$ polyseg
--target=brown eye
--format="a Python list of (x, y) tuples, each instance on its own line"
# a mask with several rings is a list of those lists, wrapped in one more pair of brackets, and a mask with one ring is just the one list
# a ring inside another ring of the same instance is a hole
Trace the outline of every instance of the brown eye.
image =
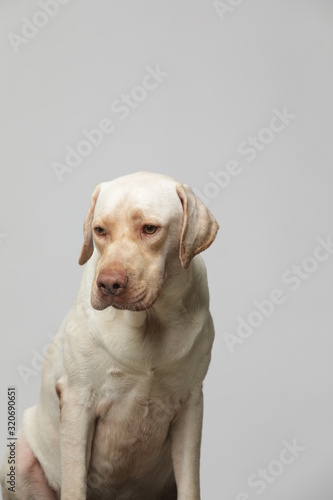
[(94, 230), (96, 234), (101, 236), (106, 234), (104, 229), (102, 227), (98, 226), (94, 228)]
[(154, 234), (157, 230), (157, 227), (153, 225), (145, 225), (143, 228), (143, 232), (146, 234), (150, 235)]

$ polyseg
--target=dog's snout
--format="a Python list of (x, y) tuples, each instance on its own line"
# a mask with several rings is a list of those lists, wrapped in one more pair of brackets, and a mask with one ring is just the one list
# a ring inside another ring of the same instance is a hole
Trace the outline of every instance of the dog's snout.
[(128, 277), (125, 270), (117, 271), (119, 270), (112, 270), (114, 271), (104, 272), (100, 273), (97, 279), (97, 285), (101, 292), (107, 295), (118, 295), (126, 289), (128, 281)]

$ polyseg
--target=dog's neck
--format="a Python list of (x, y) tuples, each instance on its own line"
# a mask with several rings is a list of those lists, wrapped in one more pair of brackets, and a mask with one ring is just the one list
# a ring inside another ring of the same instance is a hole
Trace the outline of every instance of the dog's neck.
[(160, 296), (152, 308), (156, 315), (162, 320), (167, 320), (168, 316), (168, 311), (178, 311), (180, 315), (194, 313), (199, 309), (206, 308), (208, 312), (209, 302), (209, 296), (205, 266), (201, 256), (197, 256), (192, 261), (188, 269), (186, 270), (179, 266), (178, 272), (169, 277), (166, 271), (166, 286), (164, 286)]
[[(82, 282), (75, 306), (78, 314), (92, 336), (119, 362), (137, 369), (150, 369), (152, 364), (151, 352), (155, 352), (153, 364), (162, 365), (165, 359), (169, 359), (168, 364), (179, 363), (186, 357), (200, 334), (209, 320), (209, 300), (205, 266), (201, 257), (197, 256), (193, 260), (187, 270), (180, 268), (178, 273), (173, 275), (166, 273), (165, 282), (161, 293), (154, 305), (147, 310), (139, 311), (122, 310), (116, 309), (111, 306), (99, 312), (91, 307), (90, 292), (94, 273), (95, 263), (87, 264), (83, 275)], [(134, 360), (132, 353), (136, 353)]]

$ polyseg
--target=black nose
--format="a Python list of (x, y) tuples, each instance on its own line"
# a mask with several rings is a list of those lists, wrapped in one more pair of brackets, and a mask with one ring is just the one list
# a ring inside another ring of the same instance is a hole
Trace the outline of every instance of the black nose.
[(105, 271), (100, 273), (97, 279), (97, 285), (101, 292), (107, 295), (119, 295), (124, 292), (127, 286), (128, 278), (127, 274), (125, 270), (113, 270), (107, 272)]

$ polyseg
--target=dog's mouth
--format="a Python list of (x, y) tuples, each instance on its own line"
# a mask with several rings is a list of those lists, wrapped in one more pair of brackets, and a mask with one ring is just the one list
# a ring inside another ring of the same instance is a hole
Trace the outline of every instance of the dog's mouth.
[(158, 297), (154, 299), (149, 298), (144, 294), (138, 296), (130, 300), (123, 295), (113, 295), (102, 293), (98, 293), (96, 297), (93, 293), (91, 299), (91, 304), (93, 308), (100, 311), (105, 309), (109, 307), (113, 307), (118, 310), (142, 311), (147, 310), (153, 306), (156, 301)]
[(117, 304), (115, 301), (111, 306), (119, 310), (123, 310), (138, 311), (136, 312), (147, 310), (152, 307), (155, 301), (147, 304), (143, 301), (139, 301), (131, 303)]

